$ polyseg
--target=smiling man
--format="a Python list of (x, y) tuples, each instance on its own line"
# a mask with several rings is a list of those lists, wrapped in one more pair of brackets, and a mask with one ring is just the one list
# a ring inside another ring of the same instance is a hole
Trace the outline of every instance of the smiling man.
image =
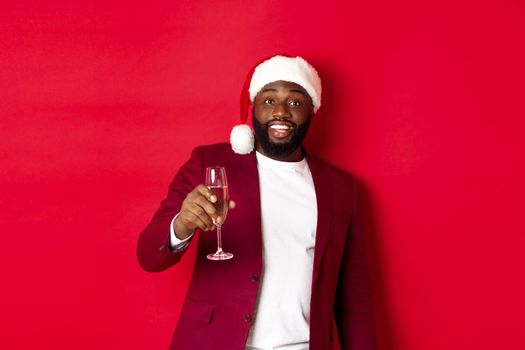
[[(334, 348), (334, 318), (342, 349), (365, 350), (375, 349), (374, 325), (370, 291), (370, 280), (362, 233), (356, 214), (356, 186), (351, 175), (307, 154), (302, 145), (311, 121), (321, 104), (321, 82), (317, 71), (301, 57), (274, 56), (258, 65), (245, 83), (241, 105), (241, 120), (246, 121), (251, 109), (255, 140), (248, 126), (236, 126), (232, 132), (231, 143), (197, 147), (171, 183), (167, 197), (139, 238), (137, 254), (140, 264), (146, 271), (162, 271), (179, 262), (199, 230), (197, 253), (194, 271), (170, 349), (239, 349), (324, 350)], [(223, 245), (235, 255), (231, 260), (209, 261), (205, 256), (216, 249), (216, 237), (208, 231), (213, 229), (213, 218), (217, 216), (214, 205), (217, 199), (201, 182), (205, 167), (217, 165), (226, 167), (232, 209), (223, 223)]]
[(257, 139), (257, 151), (276, 160), (292, 162), (300, 161), (303, 157), (300, 147), (307, 133), (311, 118), (313, 117), (313, 107), (312, 100), (305, 90), (299, 84), (282, 81), (278, 81), (267, 84), (257, 95), (255, 99), (253, 111), (253, 124)]

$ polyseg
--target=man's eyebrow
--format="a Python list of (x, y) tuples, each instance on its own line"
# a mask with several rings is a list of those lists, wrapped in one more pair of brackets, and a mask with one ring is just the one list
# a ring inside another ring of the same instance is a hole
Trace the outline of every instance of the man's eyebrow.
[(297, 89), (292, 89), (289, 91), (296, 92), (300, 93), (304, 95), (304, 94), (303, 90)]
[(277, 89), (273, 88), (265, 88), (261, 91), (265, 92), (268, 91), (277, 91)]

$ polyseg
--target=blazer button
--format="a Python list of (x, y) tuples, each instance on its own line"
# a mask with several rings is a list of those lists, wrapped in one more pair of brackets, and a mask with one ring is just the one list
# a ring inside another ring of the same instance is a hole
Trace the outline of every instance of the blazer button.
[(244, 319), (244, 321), (248, 323), (252, 321), (252, 316), (249, 314), (245, 314)]
[(259, 276), (255, 274), (251, 276), (251, 281), (253, 282), (257, 282), (259, 280)]

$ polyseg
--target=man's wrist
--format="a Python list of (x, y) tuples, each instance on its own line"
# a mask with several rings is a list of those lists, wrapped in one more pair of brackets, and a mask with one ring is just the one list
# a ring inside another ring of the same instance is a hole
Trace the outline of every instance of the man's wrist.
[(169, 246), (170, 244), (171, 251), (181, 251), (186, 249), (189, 244), (189, 243), (193, 236), (195, 230), (192, 231), (189, 235), (184, 238), (181, 238), (176, 234), (175, 229), (175, 222), (180, 213), (175, 216), (170, 225)]
[(173, 231), (176, 237), (180, 240), (185, 240), (190, 237), (195, 233), (195, 229), (189, 229), (183, 224), (182, 223), (179, 217), (180, 213), (175, 216), (175, 217), (172, 224), (173, 226)]

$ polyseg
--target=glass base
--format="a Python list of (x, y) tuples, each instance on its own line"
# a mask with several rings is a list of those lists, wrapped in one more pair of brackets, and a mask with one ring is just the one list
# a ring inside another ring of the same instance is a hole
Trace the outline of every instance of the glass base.
[(208, 254), (207, 257), (207, 259), (215, 261), (228, 260), (234, 257), (233, 256), (233, 255), (234, 254), (221, 251), (219, 251), (217, 252), (212, 254)]

